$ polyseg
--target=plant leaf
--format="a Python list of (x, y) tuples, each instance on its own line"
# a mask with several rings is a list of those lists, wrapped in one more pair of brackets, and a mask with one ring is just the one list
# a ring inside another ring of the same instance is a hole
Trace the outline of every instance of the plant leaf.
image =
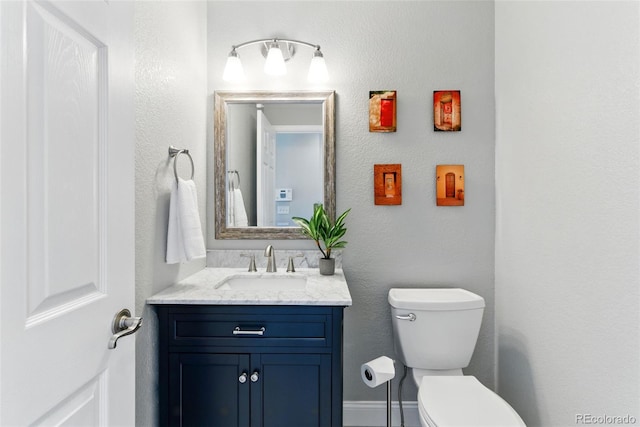
[[(344, 224), (345, 219), (349, 213), (351, 209), (348, 209), (344, 212), (332, 223), (322, 204), (315, 204), (313, 214), (309, 220), (299, 217), (294, 217), (291, 219), (300, 226), (303, 233), (315, 241), (324, 258), (330, 258), (332, 248), (344, 248), (348, 242), (340, 239), (345, 235), (347, 230)], [(324, 244), (324, 249), (320, 243)]]
[(346, 217), (349, 213), (351, 209), (352, 208), (349, 208), (339, 216), (336, 220), (336, 225), (340, 224), (341, 226), (344, 221)]

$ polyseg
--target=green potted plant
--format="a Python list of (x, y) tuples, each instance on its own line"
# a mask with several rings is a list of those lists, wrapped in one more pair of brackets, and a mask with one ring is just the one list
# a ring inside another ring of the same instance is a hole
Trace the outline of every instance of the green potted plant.
[(348, 242), (341, 240), (347, 230), (343, 222), (351, 209), (348, 209), (344, 212), (332, 223), (322, 204), (315, 204), (312, 217), (309, 219), (298, 217), (294, 217), (291, 219), (300, 226), (303, 234), (315, 241), (318, 248), (322, 254), (319, 263), (320, 273), (324, 275), (330, 275), (334, 274), (335, 268), (335, 259), (331, 257), (331, 249), (344, 248)]

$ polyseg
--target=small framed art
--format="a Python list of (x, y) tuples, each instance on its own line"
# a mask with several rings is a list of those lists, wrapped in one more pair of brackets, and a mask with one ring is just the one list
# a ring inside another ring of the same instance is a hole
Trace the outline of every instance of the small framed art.
[(456, 90), (452, 90), (450, 91), (434, 91), (433, 98), (433, 111), (434, 131), (461, 131), (461, 102), (460, 91)]
[(369, 132), (396, 132), (396, 91), (369, 91)]
[(401, 164), (376, 164), (374, 167), (374, 203), (377, 205), (402, 205), (402, 187)]
[(436, 190), (437, 206), (464, 206), (465, 177), (464, 170), (464, 165), (436, 165)]

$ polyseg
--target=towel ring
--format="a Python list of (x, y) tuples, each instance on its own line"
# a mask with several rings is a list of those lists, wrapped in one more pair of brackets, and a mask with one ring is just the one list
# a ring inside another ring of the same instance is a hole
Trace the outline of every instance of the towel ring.
[(178, 184), (179, 180), (177, 169), (177, 157), (181, 154), (186, 154), (190, 160), (191, 166), (192, 171), (190, 180), (193, 180), (195, 171), (194, 163), (191, 155), (190, 154), (188, 149), (178, 149), (170, 145), (169, 150), (169, 155), (174, 158), (174, 175)]
[[(229, 182), (230, 190), (233, 190), (240, 187), (240, 176), (238, 171), (236, 170), (229, 170), (226, 172), (232, 176), (229, 178)], [(238, 183), (234, 183), (233, 179), (235, 174), (236, 182)]]

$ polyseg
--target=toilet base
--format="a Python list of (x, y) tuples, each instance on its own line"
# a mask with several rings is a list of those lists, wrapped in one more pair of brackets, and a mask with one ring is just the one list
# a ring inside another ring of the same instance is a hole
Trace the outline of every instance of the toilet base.
[(499, 396), (482, 384), (474, 376), (424, 376), (420, 384), (418, 394), (418, 404), (420, 419), (423, 427), (483, 426), (490, 427), (521, 427), (525, 426), (524, 422), (513, 408)]

